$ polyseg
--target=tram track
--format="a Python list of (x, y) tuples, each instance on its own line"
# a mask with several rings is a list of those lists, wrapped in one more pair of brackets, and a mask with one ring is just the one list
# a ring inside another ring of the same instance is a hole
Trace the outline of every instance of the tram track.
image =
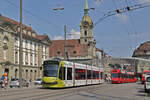
[(35, 92), (40, 90), (36, 88), (32, 88), (30, 89), (26, 89), (12, 90), (0, 91), (0, 97), (6, 96), (17, 95), (22, 94), (21, 90), (22, 91), (24, 92), (22, 93), (31, 93), (35, 91)]
[(88, 92), (87, 91), (95, 90), (101, 88), (98, 86), (97, 88), (97, 85), (94, 89), (93, 86), (89, 86), (91, 87), (86, 87), (82, 88), (84, 87), (75, 88), (67, 89), (68, 90), (65, 89), (56, 93), (50, 93), (52, 94), (48, 93), (41, 95), (36, 96), (38, 95), (34, 96), (31, 97), (33, 98), (25, 98), (23, 99), (19, 98), (16, 100), (44, 100), (45, 99), (46, 100), (48, 98), (52, 98), (49, 100), (54, 100), (59, 99), (63, 97), (69, 96), (75, 94), (76, 94), (80, 92), (86, 92), (84, 91)]
[[(42, 89), (42, 91), (40, 90), (32, 90), (19, 93), (18, 92), (10, 94), (8, 95), (2, 97), (4, 98), (11, 98), (11, 100), (41, 100), (49, 98), (54, 98), (58, 97), (58, 98), (62, 96), (64, 97), (65, 96), (76, 94), (83, 91), (89, 91), (98, 89), (102, 86), (98, 85), (95, 85), (97, 86), (93, 86), (79, 87), (71, 88), (63, 89), (59, 89), (55, 90), (47, 89), (49, 91), (45, 91), (45, 89)], [(17, 97), (15, 96), (12, 95), (17, 95)]]

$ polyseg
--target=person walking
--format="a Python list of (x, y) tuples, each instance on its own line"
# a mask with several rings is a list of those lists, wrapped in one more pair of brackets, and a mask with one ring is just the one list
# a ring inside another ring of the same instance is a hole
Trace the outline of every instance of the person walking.
[(4, 88), (6, 89), (8, 85), (8, 74), (6, 73), (4, 73), (4, 79), (3, 84), (4, 82)]
[(3, 88), (4, 88), (4, 75), (2, 75), (0, 82), (0, 87)]

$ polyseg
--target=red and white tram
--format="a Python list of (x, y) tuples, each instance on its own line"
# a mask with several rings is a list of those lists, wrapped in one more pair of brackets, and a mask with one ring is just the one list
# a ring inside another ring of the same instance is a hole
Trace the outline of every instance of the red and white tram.
[(137, 81), (136, 74), (135, 72), (129, 72), (124, 70), (118, 69), (112, 69), (111, 72), (111, 83), (129, 83), (136, 82)]

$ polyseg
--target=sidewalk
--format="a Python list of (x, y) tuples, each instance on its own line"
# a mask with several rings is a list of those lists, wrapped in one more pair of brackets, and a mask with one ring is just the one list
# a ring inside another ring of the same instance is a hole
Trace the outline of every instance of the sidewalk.
[(3, 91), (9, 91), (14, 90), (27, 89), (38, 88), (43, 86), (39, 85), (41, 86), (32, 84), (30, 85), (28, 86), (30, 87), (21, 87), (23, 88), (15, 87), (11, 88), (8, 86), (5, 88), (0, 88), (0, 92)]

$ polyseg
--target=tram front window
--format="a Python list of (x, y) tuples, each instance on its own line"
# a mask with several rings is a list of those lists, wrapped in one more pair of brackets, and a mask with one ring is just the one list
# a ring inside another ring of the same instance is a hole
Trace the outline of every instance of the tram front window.
[(44, 65), (44, 76), (47, 77), (57, 77), (58, 69), (58, 65)]
[(118, 73), (113, 73), (111, 74), (112, 78), (118, 78), (119, 74), (118, 76)]

